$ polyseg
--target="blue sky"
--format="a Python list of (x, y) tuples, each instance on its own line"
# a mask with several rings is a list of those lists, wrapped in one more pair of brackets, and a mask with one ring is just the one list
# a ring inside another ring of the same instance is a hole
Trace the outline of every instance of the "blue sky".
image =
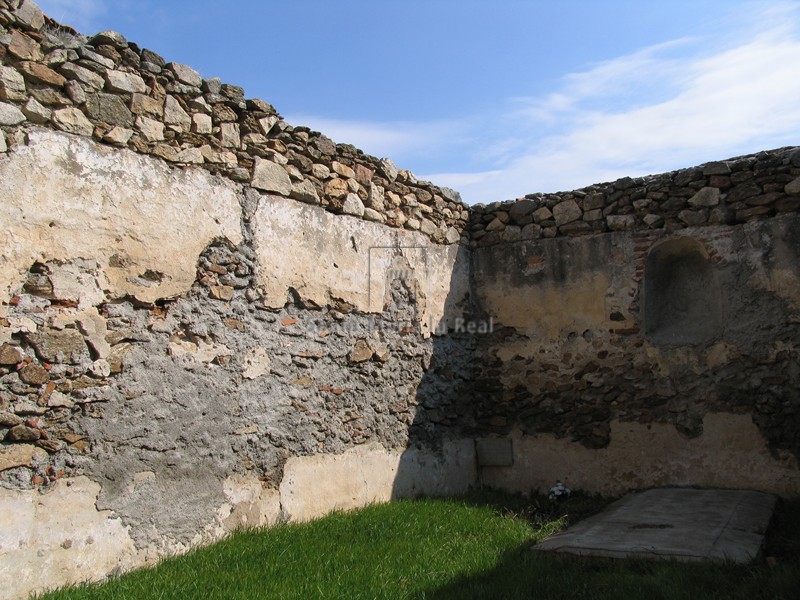
[(47, 14), (87, 34), (111, 28), (170, 60), (189, 64), (205, 75), (245, 87), (247, 96), (270, 101), (291, 124), (311, 126), (339, 142), (351, 143), (376, 156), (388, 156), (400, 167), (412, 170), (418, 177), (458, 189), (469, 203), (510, 199), (529, 193), (568, 190), (629, 175), (656, 173), (779, 146), (800, 145), (800, 1), (676, 0), (664, 1), (594, 0), (265, 0), (37, 0)]

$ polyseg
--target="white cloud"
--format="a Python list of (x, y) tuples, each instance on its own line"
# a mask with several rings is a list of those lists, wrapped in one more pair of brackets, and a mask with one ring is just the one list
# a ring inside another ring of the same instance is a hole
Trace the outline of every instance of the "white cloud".
[(635, 99), (639, 102), (646, 102), (649, 96), (660, 94), (659, 85), (650, 85), (643, 89), (641, 82), (649, 80), (651, 84), (674, 77), (681, 67), (680, 61), (665, 57), (668, 52), (680, 50), (692, 41), (688, 39), (681, 39), (646, 48), (632, 54), (594, 65), (587, 71), (569, 74), (564, 77), (561, 89), (543, 98), (517, 98), (511, 99), (521, 107), (514, 115), (545, 123), (551, 123), (577, 109), (581, 103), (593, 102), (628, 101)]
[(431, 180), (439, 185), (449, 187), (456, 190), (460, 190), (470, 186), (481, 186), (505, 176), (505, 171), (501, 170), (493, 170), (495, 171), (454, 173), (441, 173), (431, 176), (422, 176), (421, 178), (425, 180)]
[(380, 157), (387, 156), (403, 168), (403, 162), (412, 156), (416, 158), (430, 156), (441, 153), (448, 146), (464, 142), (468, 132), (467, 122), (451, 121), (421, 122), (380, 122), (333, 119), (309, 115), (289, 115), (285, 118), (291, 123), (298, 123), (323, 133), (338, 143), (346, 143), (351, 144), (367, 153)]
[[(566, 75), (554, 92), (539, 98), (513, 98), (496, 113), (434, 123), (343, 121), (296, 115), (289, 121), (307, 124), (337, 141), (351, 143), (371, 154), (392, 157), (399, 166), (438, 161), (441, 172), (417, 172), (418, 177), (457, 189), (469, 203), (511, 199), (528, 193), (567, 190), (622, 177), (656, 173), (784, 145), (800, 144), (800, 6), (796, 3), (753, 4), (746, 23), (723, 17), (706, 37), (677, 39), (591, 66), (585, 71)], [(453, 157), (462, 163), (476, 168), (453, 171)]]
[(797, 33), (798, 5), (776, 4), (753, 14), (746, 28), (728, 32), (715, 47), (712, 39), (681, 40), (656, 46), (594, 66), (587, 71), (566, 76), (560, 88), (545, 98), (514, 99), (515, 108), (501, 117), (509, 123), (505, 138), (492, 143), (506, 149), (492, 167), (477, 173), (423, 174), (425, 178), (457, 188), (468, 202), (485, 202), (513, 198), (531, 192), (548, 192), (571, 189), (624, 176), (659, 172), (783, 145), (800, 144), (800, 38)]
[(50, 17), (63, 24), (68, 25), (87, 35), (98, 31), (100, 27), (100, 18), (105, 14), (110, 3), (109, 0), (35, 0), (40, 8)]

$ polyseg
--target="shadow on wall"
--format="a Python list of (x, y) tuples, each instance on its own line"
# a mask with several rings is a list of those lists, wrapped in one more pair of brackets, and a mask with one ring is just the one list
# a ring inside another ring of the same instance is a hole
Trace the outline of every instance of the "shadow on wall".
[(670, 484), (745, 487), (788, 495), (797, 491), (800, 438), (798, 397), (798, 260), (800, 221), (794, 214), (734, 227), (723, 226), (682, 230), (666, 236), (663, 232), (624, 232), (523, 241), (473, 249), (475, 302), (496, 318), (495, 331), (477, 357), (472, 391), (480, 483), (513, 491), (546, 490), (559, 480), (576, 489), (617, 493), (628, 489)]
[[(430, 323), (431, 341), (421, 359), (425, 371), (409, 403), (409, 425), (407, 446), (400, 458), (392, 491), (392, 499), (426, 496), (446, 496), (464, 493), (477, 482), (477, 473), (474, 442), (468, 434), (474, 424), (472, 383), (479, 338), (491, 330), (492, 324), (487, 320), (478, 318), (473, 312), (469, 251), (459, 244), (449, 282), (445, 282), (447, 293), (443, 313)], [(422, 328), (421, 314), (427, 300), (419, 289), (420, 276), (394, 278), (386, 285), (392, 295), (405, 288), (416, 303), (414, 329)]]

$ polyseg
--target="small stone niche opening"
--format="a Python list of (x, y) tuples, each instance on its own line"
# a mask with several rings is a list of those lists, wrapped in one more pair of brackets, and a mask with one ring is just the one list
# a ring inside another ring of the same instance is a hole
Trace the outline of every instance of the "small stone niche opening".
[(644, 317), (646, 337), (653, 343), (672, 346), (708, 344), (720, 335), (722, 326), (721, 312), (721, 294), (716, 272), (704, 246), (697, 241), (689, 238), (680, 238), (664, 242), (654, 247), (648, 255), (645, 266), (644, 289)]

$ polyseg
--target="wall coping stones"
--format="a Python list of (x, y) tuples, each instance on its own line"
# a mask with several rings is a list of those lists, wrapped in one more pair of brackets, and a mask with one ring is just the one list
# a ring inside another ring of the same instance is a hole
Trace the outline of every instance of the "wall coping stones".
[[(474, 248), (527, 239), (576, 236), (614, 231), (655, 230), (677, 231), (684, 228), (717, 225), (733, 225), (799, 211), (800, 207), (800, 147), (784, 147), (671, 172), (635, 178), (627, 177), (611, 182), (596, 184), (572, 191), (549, 194), (534, 193), (513, 201), (472, 205), (470, 213), (470, 245)], [(540, 231), (530, 230), (527, 236), (516, 236), (516, 230), (533, 222), (540, 226)]]

